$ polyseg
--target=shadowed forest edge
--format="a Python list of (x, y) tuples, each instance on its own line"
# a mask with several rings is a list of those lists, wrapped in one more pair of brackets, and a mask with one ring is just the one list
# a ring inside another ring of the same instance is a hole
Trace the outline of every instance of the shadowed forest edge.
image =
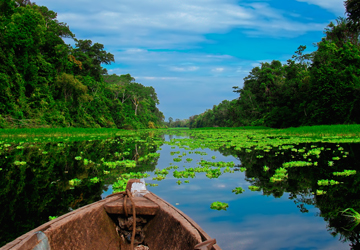
[[(115, 61), (114, 56), (104, 50), (104, 45), (87, 40), (78, 40), (66, 24), (58, 21), (56, 13), (43, 6), (39, 6), (27, 0), (5, 0), (0, 3), (0, 52), (0, 128), (72, 127), (113, 128), (130, 129), (176, 127), (188, 127), (193, 128), (210, 127), (266, 126), (276, 128), (296, 127), (309, 125), (356, 124), (360, 123), (360, 69), (355, 65), (360, 65), (359, 22), (359, 2), (352, 0), (344, 1), (347, 17), (338, 17), (335, 24), (331, 22), (324, 30), (325, 37), (315, 45), (317, 50), (308, 54), (304, 53), (306, 46), (300, 46), (293, 57), (284, 65), (279, 61), (266, 62), (252, 69), (248, 76), (244, 78), (244, 87), (233, 86), (233, 91), (239, 93), (239, 97), (231, 101), (225, 100), (202, 113), (183, 120), (170, 118), (166, 123), (163, 114), (157, 107), (159, 102), (154, 88), (137, 83), (130, 74), (120, 75), (108, 75), (107, 70), (101, 66)], [(72, 38), (75, 42), (75, 47), (65, 44), (62, 38)]]

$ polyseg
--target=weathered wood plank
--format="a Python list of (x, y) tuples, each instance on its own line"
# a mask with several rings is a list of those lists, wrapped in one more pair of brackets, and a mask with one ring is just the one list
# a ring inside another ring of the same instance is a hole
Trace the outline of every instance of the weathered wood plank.
[[(136, 215), (155, 215), (159, 208), (159, 205), (143, 197), (132, 197), (135, 203)], [(125, 214), (124, 207), (124, 200), (122, 199), (118, 199), (118, 200), (110, 202), (106, 204), (104, 204), (104, 208), (108, 214)], [(128, 214), (128, 215), (132, 215), (132, 203), (131, 201), (128, 197), (126, 203), (126, 207)]]

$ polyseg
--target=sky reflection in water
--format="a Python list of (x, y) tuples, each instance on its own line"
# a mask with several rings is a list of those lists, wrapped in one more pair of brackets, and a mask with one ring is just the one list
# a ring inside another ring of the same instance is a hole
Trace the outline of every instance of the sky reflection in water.
[[(196, 178), (182, 178), (181, 181), (187, 180), (191, 183), (176, 184), (177, 178), (173, 177), (171, 169), (165, 180), (159, 181), (151, 180), (155, 175), (149, 172), (151, 176), (145, 179), (147, 183), (158, 183), (157, 187), (147, 187), (150, 191), (177, 207), (193, 219), (212, 237), (216, 239), (219, 246), (224, 250), (241, 250), (266, 249), (270, 250), (287, 249), (299, 250), (306, 249), (314, 249), (333, 250), (349, 249), (348, 243), (341, 243), (337, 237), (333, 238), (326, 228), (327, 223), (320, 217), (316, 215), (319, 210), (313, 206), (307, 205), (308, 213), (301, 213), (292, 200), (288, 200), (288, 192), (280, 198), (262, 195), (262, 191), (258, 192), (253, 192), (248, 189), (249, 184), (245, 179), (245, 173), (238, 171), (222, 174), (218, 179), (208, 179), (204, 173), (196, 173)], [(177, 148), (172, 149), (170, 145), (165, 144), (157, 151), (161, 154), (156, 168), (163, 169), (172, 165), (180, 166), (178, 171), (183, 170), (183, 166), (190, 167), (196, 167), (198, 162), (202, 159), (209, 161), (222, 161), (226, 162), (233, 161), (236, 165), (241, 164), (239, 160), (232, 156), (225, 157), (217, 151), (199, 148), (191, 151), (204, 151), (208, 155), (189, 154), (187, 150)], [(219, 211), (210, 209), (210, 204), (215, 201), (225, 202), (229, 204), (227, 211)], [(178, 155), (169, 155), (171, 151), (187, 152), (182, 162), (175, 162), (171, 160)], [(243, 194), (235, 194), (230, 191), (236, 187), (241, 187), (246, 190)], [(111, 185), (108, 190), (103, 193), (103, 197), (112, 193)], [(176, 139), (187, 138), (183, 136), (171, 136)], [(193, 162), (187, 163), (185, 158), (192, 158)], [(165, 139), (169, 142), (169, 136), (165, 134)], [(216, 156), (215, 160), (210, 157)]]

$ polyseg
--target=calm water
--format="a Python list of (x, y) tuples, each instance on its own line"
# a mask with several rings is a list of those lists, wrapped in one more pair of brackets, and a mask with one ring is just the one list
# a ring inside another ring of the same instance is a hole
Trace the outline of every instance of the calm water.
[[(148, 189), (177, 207), (197, 222), (224, 250), (239, 249), (350, 249), (349, 245), (359, 240), (358, 228), (350, 232), (345, 230), (350, 221), (337, 214), (338, 207), (344, 208), (351, 207), (360, 212), (358, 183), (359, 179), (358, 174), (347, 177), (345, 183), (331, 187), (326, 195), (313, 196), (317, 180), (329, 178), (329, 169), (320, 166), (321, 162), (327, 163), (334, 155), (323, 153), (318, 161), (320, 167), (314, 168), (301, 167), (289, 173), (289, 179), (286, 185), (277, 183), (270, 185), (263, 168), (264, 164), (271, 166), (289, 161), (293, 154), (290, 149), (277, 157), (273, 157), (276, 148), (263, 158), (255, 158), (256, 152), (234, 152), (225, 148), (219, 151), (198, 148), (190, 151), (205, 151), (208, 155), (190, 154), (188, 150), (165, 144), (153, 149), (144, 149), (140, 142), (134, 143), (125, 139), (120, 144), (107, 141), (87, 141), (68, 143), (38, 143), (31, 147), (25, 143), (23, 148), (16, 149), (19, 144), (3, 147), (1, 163), (1, 207), (5, 209), (0, 214), (0, 237), (2, 245), (48, 220), (49, 216), (57, 216), (100, 199), (112, 193), (112, 184), (123, 171), (116, 169), (108, 169), (111, 174), (106, 174), (98, 162), (102, 158), (116, 160), (116, 152), (130, 151), (129, 160), (136, 151), (139, 155), (156, 152), (160, 153), (160, 157), (144, 162), (134, 170), (150, 173), (150, 177), (145, 178), (147, 183), (158, 183), (156, 187), (149, 186)], [(177, 172), (190, 167), (195, 168), (200, 160), (231, 162), (235, 163), (234, 173), (224, 173), (217, 178), (210, 179), (203, 173), (196, 173), (196, 178), (186, 178), (189, 182), (178, 185), (171, 169), (165, 180), (159, 181), (153, 180), (155, 168), (164, 169), (172, 165), (179, 166)], [(340, 161), (348, 169), (356, 169), (359, 165), (359, 144), (341, 145), (350, 155)], [(210, 204), (216, 201), (226, 202), (229, 206), (226, 211), (210, 210)], [(187, 152), (180, 163), (172, 161), (180, 154), (169, 154), (176, 151)], [(72, 160), (79, 155), (94, 162), (86, 165), (80, 160)], [(164, 135), (164, 140), (189, 138), (184, 136)], [(68, 184), (74, 177), (83, 181), (75, 187)], [(241, 187), (247, 191), (237, 195), (231, 191), (237, 187)], [(251, 191), (247, 188), (251, 185), (261, 186), (262, 191)], [(332, 151), (339, 147), (334, 144), (320, 145)], [(247, 166), (245, 173), (238, 170), (241, 166)], [(13, 163), (16, 161), (26, 161), (24, 165)], [(95, 177), (99, 177), (100, 181), (89, 181)], [(190, 163), (184, 160), (189, 157), (193, 159)], [(307, 145), (296, 145), (298, 149)]]
[[(174, 205), (178, 203), (177, 207), (196, 221), (211, 237), (215, 238), (223, 250), (240, 249), (248, 250), (256, 249), (349, 249), (348, 244), (344, 244), (327, 232), (326, 228), (327, 224), (323, 218), (316, 216), (320, 210), (313, 206), (307, 206), (309, 213), (301, 213), (294, 202), (288, 199), (290, 194), (286, 193), (280, 198), (262, 195), (262, 192), (252, 192), (247, 188), (250, 184), (246, 179), (244, 172), (237, 171), (233, 173), (226, 173), (215, 179), (206, 178), (205, 173), (198, 174), (194, 179), (188, 178), (190, 183), (176, 184), (177, 179), (170, 175), (164, 180), (160, 181), (158, 187), (149, 187), (149, 190)], [(208, 156), (192, 155), (193, 162), (189, 163), (175, 164), (172, 159), (176, 157), (170, 155), (170, 151), (188, 152), (178, 147), (172, 150), (170, 145), (163, 145), (157, 167), (163, 169), (171, 163), (181, 166), (194, 167), (196, 161), (203, 159), (209, 161), (214, 161), (210, 156), (216, 156), (216, 161), (233, 162), (237, 165), (241, 163), (239, 159), (232, 156), (224, 156), (218, 151), (195, 149), (206, 152)], [(215, 201), (225, 202), (229, 204), (227, 211), (219, 211), (210, 209), (210, 204)], [(230, 191), (236, 187), (243, 187), (246, 191), (242, 194), (235, 194)], [(172, 136), (172, 138), (185, 138), (180, 136)], [(149, 182), (153, 182), (150, 178), (144, 179)], [(169, 140), (169, 136), (165, 136), (166, 140)]]

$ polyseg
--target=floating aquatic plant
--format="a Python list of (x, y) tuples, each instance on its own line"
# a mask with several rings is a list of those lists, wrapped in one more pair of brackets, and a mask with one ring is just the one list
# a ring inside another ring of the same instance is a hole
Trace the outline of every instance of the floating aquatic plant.
[(356, 174), (356, 170), (345, 170), (342, 172), (333, 172), (333, 175), (338, 176), (347, 176), (354, 175)]
[(282, 174), (286, 174), (287, 172), (288, 171), (284, 168), (279, 168), (275, 170), (275, 173)]
[(189, 177), (194, 178), (195, 176), (195, 172), (188, 169), (183, 171), (179, 171), (175, 170), (173, 173), (173, 176), (176, 178), (187, 178)]
[(159, 170), (161, 169), (155, 169), (154, 173), (158, 175), (160, 174), (163, 175), (167, 175), (169, 173), (167, 169)]
[(126, 179), (119, 179), (117, 182), (113, 183), (112, 187), (113, 189), (113, 193), (124, 191), (126, 189), (127, 181)]
[(322, 190), (316, 190), (316, 195), (322, 195), (326, 194), (326, 191)]
[(223, 173), (234, 173), (234, 172), (233, 169), (232, 171), (228, 165), (224, 170)]
[(252, 191), (257, 191), (261, 190), (261, 187), (255, 186), (249, 186), (248, 188)]
[(214, 169), (208, 169), (206, 176), (211, 179), (214, 178), (218, 178), (221, 174), (221, 170), (218, 168)]
[(301, 167), (308, 166), (317, 165), (317, 162), (316, 164), (311, 162), (301, 161), (290, 161), (292, 162), (287, 162), (282, 164), (282, 165), (284, 168), (295, 167)]
[(225, 210), (230, 206), (226, 203), (222, 203), (224, 202), (215, 201), (217, 202), (213, 202), (210, 207), (211, 209), (218, 210)]
[(128, 173), (125, 173), (118, 177), (118, 181), (114, 183), (113, 182), (112, 188), (113, 186), (113, 193), (124, 191), (126, 188), (127, 183), (129, 179), (139, 179), (149, 177), (150, 175), (146, 173), (136, 172), (138, 173), (132, 172)]
[(94, 183), (98, 183), (100, 181), (98, 177), (93, 177), (95, 178), (92, 178), (91, 177), (90, 182)]
[[(17, 165), (26, 165), (26, 162), (24, 161), (15, 161), (14, 164)], [(7, 158), (7, 157), (6, 156), (6, 158)]]
[(162, 175), (157, 175), (157, 176), (152, 178), (152, 180), (156, 180), (160, 181), (166, 178), (166, 176)]
[(207, 153), (206, 152), (196, 151), (195, 150), (195, 154), (203, 155), (207, 155)]
[(240, 187), (237, 187), (231, 191), (236, 194), (240, 194), (246, 191), (244, 189)]
[(57, 216), (49, 216), (49, 221), (53, 220), (59, 217)]
[(341, 183), (339, 181), (331, 180), (324, 179), (322, 180), (318, 180), (317, 184), (320, 186), (336, 185)]
[(136, 167), (136, 161), (132, 160), (125, 160), (121, 161), (107, 162), (103, 162), (104, 165), (110, 168), (114, 168), (122, 166), (127, 168), (131, 168)]
[(81, 182), (81, 180), (76, 178), (69, 180), (69, 185), (74, 186), (76, 186), (80, 184)]

